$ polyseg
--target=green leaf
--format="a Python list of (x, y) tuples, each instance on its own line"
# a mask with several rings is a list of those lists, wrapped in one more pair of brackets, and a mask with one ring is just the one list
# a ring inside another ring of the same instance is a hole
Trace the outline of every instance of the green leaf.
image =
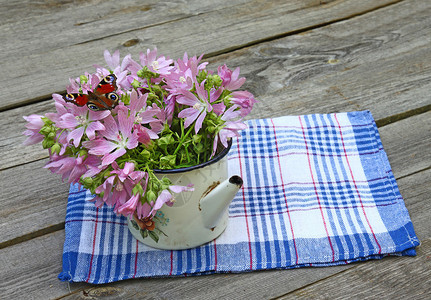
[(174, 138), (172, 137), (172, 133), (170, 134), (168, 134), (162, 137), (157, 140), (157, 144), (160, 148), (166, 152), (167, 152), (167, 147), (175, 142)]
[(158, 243), (159, 239), (159, 237), (154, 231), (150, 231), (148, 232), (150, 237), (157, 243)]
[(151, 156), (150, 150), (149, 152), (147, 149), (145, 149), (140, 152), (141, 158), (145, 160), (149, 160)]
[(160, 158), (160, 169), (171, 169), (176, 167), (176, 155), (168, 155)]
[(135, 220), (131, 220), (131, 223), (134, 229), (139, 230), (140, 230), (140, 228)]
[(150, 190), (148, 191), (147, 191), (145, 195), (147, 200), (148, 203), (149, 201), (149, 203), (156, 200), (157, 198), (156, 194), (151, 190)]
[(148, 235), (148, 230), (146, 229), (144, 230), (140, 229), (140, 233), (143, 238), (146, 238)]

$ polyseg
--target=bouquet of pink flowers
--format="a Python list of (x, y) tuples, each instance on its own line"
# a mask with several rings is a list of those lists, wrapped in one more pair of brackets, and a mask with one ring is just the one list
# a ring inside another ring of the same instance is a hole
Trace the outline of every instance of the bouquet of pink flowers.
[(40, 143), (49, 151), (49, 160), (46, 167), (70, 183), (78, 183), (93, 193), (96, 206), (109, 205), (119, 214), (140, 219), (151, 218), (164, 204), (172, 206), (175, 193), (193, 190), (192, 184), (185, 186), (173, 185), (166, 177), (158, 178), (153, 170), (180, 168), (197, 165), (207, 161), (228, 144), (228, 139), (238, 135), (238, 131), (246, 127), (242, 120), (251, 110), (256, 101), (249, 91), (238, 91), (246, 79), (239, 77), (239, 68), (232, 71), (225, 65), (218, 67), (217, 74), (206, 70), (206, 62), (201, 63), (202, 56), (189, 58), (186, 53), (183, 58), (175, 61), (164, 56), (157, 56), (157, 49), (140, 54), (140, 62), (135, 62), (129, 54), (120, 62), (119, 50), (112, 55), (106, 50), (104, 54), (108, 68), (95, 65), (96, 73), (88, 73), (70, 81), (66, 95), (53, 94), (56, 112), (43, 115), (32, 115), (24, 117), (28, 123), (24, 134), (28, 136), (25, 145)]

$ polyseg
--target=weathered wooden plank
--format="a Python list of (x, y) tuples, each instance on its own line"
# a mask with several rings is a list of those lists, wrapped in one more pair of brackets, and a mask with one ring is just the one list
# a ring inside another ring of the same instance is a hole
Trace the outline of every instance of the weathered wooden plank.
[(375, 262), (364, 263), (334, 276), (288, 294), (277, 299), (346, 299), (346, 297), (353, 299), (426, 299), (430, 297), (431, 293), (431, 239), (426, 239), (418, 249), (418, 255), (411, 259), (390, 258)]
[[(410, 12), (403, 3), (379, 11), (306, 33), (251, 47), (225, 55), (210, 59), (213, 68), (225, 62), (231, 66), (241, 66), (242, 74), (248, 78), (244, 88), (253, 91), (259, 102), (249, 118), (275, 117), (290, 114), (323, 113), (369, 109), (378, 120), (419, 108), (424, 107), (431, 109), (431, 98), (427, 96), (431, 86), (431, 38), (426, 37), (431, 21), (426, 12)], [(0, 161), (0, 169), (46, 157), (46, 153), (40, 146), (22, 147), (23, 136), (17, 135), (17, 128), (24, 131), (24, 121), (21, 116), (36, 113), (42, 114), (53, 109), (52, 103), (48, 101), (41, 103), (18, 108), (0, 113), (0, 127), (4, 129), (0, 141), (0, 145), (3, 149), (3, 155)], [(363, 26), (373, 22), (373, 26)], [(405, 62), (409, 63), (408, 69)]]
[(35, 145), (25, 146), (23, 144), (27, 137), (21, 134), (26, 130), (25, 125), (27, 122), (22, 117), (34, 114), (43, 115), (48, 112), (55, 112), (54, 101), (46, 101), (37, 103), (11, 110), (0, 112), (0, 126), (2, 129), (2, 134), (0, 137), (0, 148), (2, 152), (2, 156), (0, 158), (0, 170), (46, 158), (49, 156), (47, 150), (43, 149), (40, 143)]
[[(95, 286), (84, 284), (70, 284), (71, 293), (65, 299), (85, 299), (90, 296), (94, 298), (123, 299), (150, 298), (161, 299), (267, 299), (283, 295), (337, 274), (344, 275), (347, 271), (360, 266), (367, 269), (380, 268), (381, 264), (392, 270), (399, 269), (409, 264), (416, 264), (417, 258), (423, 263), (425, 255), (419, 247), (419, 256), (415, 258), (408, 258), (386, 259), (379, 261), (327, 268), (306, 268), (291, 270), (279, 270), (234, 274), (223, 274), (184, 278), (146, 279), (138, 279), (119, 282), (107, 285)], [(2, 266), (0, 270), (0, 288), (1, 294), (5, 299), (14, 298), (24, 299), (32, 297), (46, 299), (68, 294), (67, 284), (57, 281), (57, 275), (60, 271), (62, 246), (64, 237), (64, 231), (59, 231), (54, 233), (12, 246), (0, 250), (0, 262)], [(426, 245), (431, 237), (429, 229), (429, 211), (431, 211), (431, 202), (428, 197), (431, 192), (431, 170), (426, 170), (397, 180), (413, 221), (417, 235)], [(403, 275), (403, 280), (417, 276), (422, 279), (421, 274), (423, 268), (412, 268), (408, 268), (409, 276)], [(345, 298), (349, 295), (350, 287), (343, 289)], [(402, 292), (401, 287), (394, 286), (394, 292)]]
[(0, 225), (0, 245), (7, 246), (9, 241), (25, 236), (31, 237), (40, 230), (49, 231), (50, 227), (58, 228), (58, 225), (64, 223), (68, 191), (69, 189), (67, 183), (62, 183), (60, 178), (51, 174), (48, 170), (42, 169), (46, 162), (45, 159), (6, 170), (0, 172), (0, 197), (2, 205), (0, 211), (1, 224)]
[[(0, 67), (5, 74), (9, 74), (4, 80), (4, 89), (0, 97), (0, 109), (6, 109), (21, 104), (34, 102), (49, 95), (52, 91), (62, 91), (68, 82), (65, 76), (77, 76), (87, 70), (91, 70), (94, 63), (103, 63), (102, 53), (104, 49), (120, 49), (135, 54), (147, 47), (157, 46), (161, 52), (172, 57), (179, 57), (185, 50), (191, 54), (199, 54), (204, 52), (211, 55), (239, 48), (265, 40), (282, 36), (287, 34), (354, 16), (388, 4), (398, 2), (397, 0), (383, 0), (378, 2), (371, 0), (358, 1), (352, 0), (337, 1), (325, 4), (312, 6), (302, 9), (285, 1), (280, 0), (268, 2), (257, 1), (200, 14), (173, 22), (127, 32), (62, 48), (48, 49), (23, 56), (19, 51), (13, 51)], [(420, 3), (419, 8), (415, 5), (413, 10), (417, 12), (429, 8), (426, 3)], [(125, 42), (132, 41), (138, 42), (133, 45)], [(31, 42), (40, 43), (33, 38)], [(94, 28), (89, 26), (90, 32)], [(34, 36), (39, 36), (35, 31)]]
[[(97, 0), (75, 1), (68, 0), (60, 1), (41, 1), (22, 0), (18, 1), (7, 1), (2, 4), (2, 9), (0, 12), (0, 26), (12, 24), (18, 24), (20, 28), (15, 29), (21, 32), (25, 29), (33, 29), (28, 25), (39, 26), (38, 30), (45, 29), (50, 23), (55, 22), (57, 26), (67, 27), (82, 26), (88, 23), (98, 22), (102, 28), (104, 25), (111, 26), (107, 21), (114, 23), (119, 27), (126, 28), (130, 26), (137, 28), (138, 21), (145, 22), (156, 14), (160, 18), (167, 17), (173, 19), (173, 16), (181, 14), (196, 14), (198, 13), (216, 8), (216, 4), (210, 1), (202, 1), (190, 0), (186, 3), (183, 1), (162, 1), (148, 0), (144, 1), (128, 0), (119, 1), (107, 0), (103, 1)], [(225, 7), (246, 2), (250, 0), (237, 0), (228, 2), (222, 0), (217, 3), (217, 7)], [(116, 18), (121, 15), (122, 21), (126, 24), (119, 24)], [(150, 10), (152, 15), (142, 13)], [(129, 24), (132, 19), (135, 23), (133, 26)], [(55, 27), (58, 31), (61, 27)]]
[(58, 232), (34, 239), (18, 245), (0, 250), (1, 275), (0, 288), (0, 298), (5, 299), (52, 299), (63, 295), (69, 293), (69, 289), (67, 283), (61, 282), (55, 277), (61, 272), (62, 246), (64, 242), (64, 231), (58, 231)]
[[(431, 112), (427, 112), (383, 127), (379, 129), (383, 145), (385, 149), (392, 167), (393, 172), (396, 178), (402, 177), (420, 170), (431, 167)], [(415, 148), (419, 150), (412, 152), (409, 148)]]
[[(259, 101), (251, 118), (261, 118), (279, 116), (287, 113), (292, 114), (331, 112), (370, 109), (376, 119), (384, 118), (383, 114), (391, 115), (425, 106), (430, 107), (431, 101), (428, 92), (431, 87), (431, 36), (427, 33), (431, 25), (430, 10), (426, 1), (405, 1), (395, 5), (345, 21), (259, 45), (216, 57), (214, 60), (234, 66), (239, 66), (248, 79), (247, 86), (257, 97)], [(415, 10), (416, 5), (420, 10)]]
[[(23, 3), (9, 3), (7, 8), (0, 13), (0, 35), (4, 44), (2, 53), (0, 53), (0, 60), (17, 53), (23, 56), (38, 52), (43, 52), (59, 48), (66, 48), (79, 43), (84, 43), (127, 32), (155, 26), (176, 21), (223, 8), (226, 9), (237, 5), (253, 1), (251, 0), (235, 0), (231, 1), (223, 0), (215, 2), (211, 1), (190, 0), (186, 3), (182, 1), (157, 1), (153, 0), (144, 2), (135, 0), (119, 1), (93, 1), (80, 2), (56, 3), (36, 3), (32, 1), (19, 1)], [(297, 0), (292, 7), (299, 9), (311, 5), (315, 5), (320, 1), (312, 0), (302, 2)], [(35, 42), (35, 33), (37, 33), (37, 42)]]

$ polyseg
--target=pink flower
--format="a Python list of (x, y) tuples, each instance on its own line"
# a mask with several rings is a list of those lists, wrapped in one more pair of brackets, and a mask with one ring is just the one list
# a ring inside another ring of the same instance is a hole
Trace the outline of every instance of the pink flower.
[(55, 123), (56, 123), (60, 120), (61, 116), (62, 116), (70, 111), (69, 107), (74, 104), (68, 103), (66, 103), (62, 96), (58, 94), (52, 94), (52, 98), (53, 97), (56, 110), (56, 113), (46, 113), (45, 116), (49, 119)]
[(104, 57), (107, 64), (110, 69), (113, 70), (119, 66), (120, 64), (120, 54), (119, 50), (117, 50), (111, 55), (109, 51), (105, 49), (104, 53)]
[(132, 116), (128, 117), (128, 112), (123, 110), (118, 110), (118, 124), (111, 115), (104, 119), (105, 130), (100, 131), (99, 135), (104, 138), (100, 138), (83, 142), (83, 146), (89, 149), (89, 154), (99, 155), (103, 155), (102, 162), (102, 166), (108, 165), (127, 152), (126, 149), (132, 149), (138, 147), (138, 136), (132, 131), (134, 122), (134, 117)]
[(133, 181), (140, 181), (147, 174), (143, 171), (134, 171), (135, 167), (134, 163), (128, 162), (126, 162), (123, 169), (119, 168), (117, 163), (115, 162), (114, 161), (112, 165), (114, 169), (115, 170), (111, 171), (111, 174), (116, 174), (118, 179), (122, 182), (124, 182), (128, 177)]
[(163, 190), (159, 195), (156, 201), (151, 210), (150, 214), (154, 216), (159, 209), (165, 204), (171, 207), (174, 203), (174, 197), (172, 193), (180, 193), (186, 191), (194, 191), (193, 184), (190, 184), (186, 186), (171, 185), (168, 189), (170, 190)]
[(201, 85), (196, 85), (197, 96), (191, 92), (186, 90), (183, 91), (183, 94), (177, 97), (177, 102), (181, 104), (187, 105), (192, 107), (182, 110), (178, 115), (179, 118), (185, 118), (184, 126), (186, 127), (190, 126), (196, 119), (195, 129), (195, 133), (198, 133), (206, 116), (207, 112), (211, 112), (213, 108), (209, 103), (217, 100), (220, 96), (222, 91), (221, 89), (215, 90), (209, 93), (205, 90), (204, 86), (205, 82), (202, 82)]
[(221, 118), (225, 122), (222, 129), (220, 130), (214, 138), (212, 156), (214, 155), (217, 149), (218, 141), (220, 141), (225, 148), (228, 146), (228, 139), (239, 135), (238, 131), (248, 128), (243, 122), (239, 121), (228, 121), (239, 117), (240, 111), (236, 110), (239, 106), (234, 105), (225, 112)]
[(78, 183), (82, 175), (87, 172), (88, 168), (87, 164), (91, 164), (94, 160), (90, 155), (87, 159), (83, 156), (78, 155), (77, 157), (65, 156), (61, 156), (55, 154), (51, 156), (51, 161), (44, 167), (50, 169), (51, 172), (59, 174), (62, 176), (62, 180), (68, 179), (68, 183)]
[(132, 218), (134, 213), (135, 212), (140, 199), (140, 194), (138, 193), (134, 195), (128, 200), (128, 201), (119, 207), (117, 211), (118, 213), (130, 218)]
[(173, 63), (173, 59), (165, 58), (165, 56), (161, 56), (157, 58), (157, 48), (151, 51), (148, 48), (146, 55), (144, 53), (140, 53), (140, 57), (141, 65), (146, 66), (150, 69), (150, 71), (163, 75), (169, 74), (170, 72), (173, 68), (174, 67), (170, 65)]
[(254, 95), (247, 91), (236, 91), (231, 94), (232, 98), (230, 99), (232, 103), (239, 105), (241, 108), (241, 116), (243, 117), (247, 115), (251, 112), (252, 109), (254, 104), (258, 102), (254, 99)]
[[(131, 85), (127, 77), (128, 73), (128, 69), (131, 59), (131, 55), (126, 55), (120, 65), (120, 54), (118, 49), (111, 55), (109, 51), (105, 49), (104, 56), (106, 63), (108, 66), (109, 70), (105, 68), (98, 65), (94, 65), (98, 73), (103, 77), (104, 77), (112, 73), (116, 75), (117, 79), (117, 87), (124, 89), (130, 89)], [(122, 94), (121, 90), (118, 90), (117, 93)], [(100, 81), (99, 78), (97, 85)]]
[(71, 112), (63, 114), (57, 122), (56, 126), (60, 128), (72, 130), (67, 134), (67, 140), (69, 143), (72, 139), (75, 147), (78, 147), (80, 143), (84, 133), (92, 141), (95, 137), (95, 131), (105, 130), (105, 128), (99, 120), (106, 118), (110, 114), (110, 110), (100, 111), (94, 111), (90, 110), (85, 106), (80, 107), (73, 105), (71, 108)]
[(232, 91), (237, 89), (241, 87), (245, 81), (246, 80), (244, 77), (238, 78), (240, 70), (240, 67), (236, 68), (233, 72), (225, 65), (218, 67), (218, 74), (222, 80), (223, 82), (223, 87), (228, 90)]
[[(143, 190), (145, 191), (148, 180), (148, 176), (146, 172), (142, 171), (134, 171), (135, 167), (133, 163), (127, 161), (123, 169), (119, 168), (117, 163), (113, 161), (111, 175), (103, 183), (103, 184), (96, 188), (95, 193), (104, 195), (102, 197), (98, 196), (95, 198), (96, 204), (102, 205), (105, 203), (111, 207), (115, 206), (114, 212), (124, 215), (132, 206), (130, 206), (133, 202), (129, 202), (133, 196), (133, 188), (145, 178)], [(128, 201), (129, 206), (124, 206)]]
[[(157, 139), (158, 137), (157, 132), (160, 132), (163, 127), (162, 122), (153, 116), (160, 116), (161, 110), (154, 103), (153, 107), (146, 106), (148, 94), (138, 96), (138, 91), (133, 90), (130, 96), (130, 104), (128, 110), (130, 111), (130, 115), (134, 117), (134, 130), (138, 136), (138, 140), (140, 143), (147, 144), (149, 143), (150, 139)], [(150, 124), (152, 130), (149, 129), (143, 126), (141, 126), (145, 124)], [(125, 106), (124, 109), (128, 109)]]
[(29, 116), (23, 116), (23, 117), (28, 123), (24, 126), (28, 129), (23, 132), (24, 136), (25, 135), (29, 137), (24, 141), (23, 145), (30, 145), (38, 143), (44, 140), (44, 136), (39, 133), (39, 132), (44, 125), (42, 118), (44, 116), (33, 114)]
[(142, 220), (150, 215), (152, 209), (151, 205), (147, 202), (141, 203), (143, 202), (139, 202), (136, 209), (137, 217)]
[(200, 71), (205, 69), (205, 67), (208, 63), (206, 62), (199, 64), (203, 56), (202, 54), (198, 59), (196, 56), (189, 58), (185, 52), (183, 59), (178, 59), (175, 63), (175, 67), (170, 74), (166, 75), (165, 79), (167, 83), (167, 90), (169, 90), (172, 95), (180, 94), (180, 91), (185, 89), (189, 90), (193, 88), (193, 84), (197, 82), (196, 78), (199, 72)]

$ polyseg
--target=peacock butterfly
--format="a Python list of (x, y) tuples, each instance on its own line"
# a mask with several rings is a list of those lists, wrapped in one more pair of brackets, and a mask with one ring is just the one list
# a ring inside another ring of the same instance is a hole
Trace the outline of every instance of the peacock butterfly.
[(94, 91), (87, 94), (75, 93), (66, 94), (64, 97), (64, 101), (73, 103), (78, 106), (82, 106), (86, 105), (89, 109), (94, 111), (105, 110), (109, 110), (113, 109), (117, 104), (118, 106), (119, 96), (114, 92), (117, 90), (116, 81), (117, 77), (113, 74), (110, 74), (102, 79)]

